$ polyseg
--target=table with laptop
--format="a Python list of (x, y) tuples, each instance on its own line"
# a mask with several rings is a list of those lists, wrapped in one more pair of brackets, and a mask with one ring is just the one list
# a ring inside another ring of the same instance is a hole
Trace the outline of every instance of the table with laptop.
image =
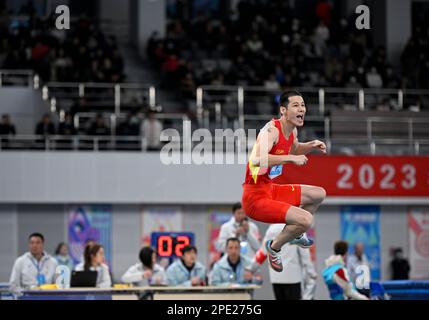
[(183, 287), (156, 286), (136, 287), (125, 285), (119, 285), (109, 288), (96, 288), (97, 275), (97, 271), (73, 271), (71, 275), (70, 288), (41, 288), (23, 291), (23, 295), (18, 298), (21, 300), (135, 300), (142, 299), (165, 300), (190, 300), (194, 299), (205, 300), (248, 300), (252, 299), (253, 291), (261, 286), (253, 285), (241, 285), (227, 287), (213, 286)]

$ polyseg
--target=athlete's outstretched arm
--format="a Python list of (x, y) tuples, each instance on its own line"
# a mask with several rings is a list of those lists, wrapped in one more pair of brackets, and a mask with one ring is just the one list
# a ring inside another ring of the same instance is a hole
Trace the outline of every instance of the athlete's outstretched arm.
[(311, 152), (312, 150), (316, 149), (320, 151), (325, 154), (327, 152), (325, 143), (321, 141), (317, 140), (310, 141), (305, 143), (300, 143), (297, 138), (297, 131), (298, 130), (294, 129), (294, 141), (292, 147), (291, 153), (295, 155), (305, 155)]
[(273, 155), (269, 154), (272, 148), (277, 141), (279, 136), (279, 131), (272, 122), (269, 122), (260, 132), (259, 134), (251, 155), (250, 160), (253, 165), (263, 168), (271, 167), (277, 165), (289, 163), (293, 163), (297, 165), (303, 165), (307, 162), (307, 158), (305, 156), (289, 155)]

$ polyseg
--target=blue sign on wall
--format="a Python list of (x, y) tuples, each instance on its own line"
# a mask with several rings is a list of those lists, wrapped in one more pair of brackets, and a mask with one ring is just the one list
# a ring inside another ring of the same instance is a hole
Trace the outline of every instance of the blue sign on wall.
[(379, 280), (381, 276), (380, 267), (381, 260), (380, 257), (380, 206), (343, 206), (341, 209), (341, 239), (347, 241), (349, 244), (349, 254), (354, 254), (354, 245), (361, 242), (364, 246), (364, 252), (368, 259), (370, 266), (371, 280)]

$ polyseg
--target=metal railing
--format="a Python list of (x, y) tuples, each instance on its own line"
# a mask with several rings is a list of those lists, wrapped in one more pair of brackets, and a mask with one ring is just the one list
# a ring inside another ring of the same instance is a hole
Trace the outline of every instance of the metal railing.
[[(428, 153), (425, 127), (429, 128), (429, 118), (422, 118), (416, 113), (416, 117), (396, 118), (373, 116), (362, 118), (338, 116), (334, 114), (330, 117), (325, 115), (338, 105), (349, 106), (353, 110), (366, 110), (375, 103), (386, 98), (396, 109), (401, 110), (410, 105), (415, 97), (421, 100), (429, 99), (429, 90), (366, 89), (344, 88), (298, 88), (304, 95), (307, 106), (306, 126), (302, 132), (314, 130), (319, 138), (324, 138), (333, 149), (344, 143), (345, 146), (359, 142), (369, 148), (369, 153), (373, 154), (385, 144), (399, 145), (401, 149), (414, 154)], [(262, 128), (258, 122), (269, 121), (277, 110), (276, 96), (279, 90), (248, 86), (200, 86), (196, 92), (196, 99), (198, 126), (208, 128)], [(58, 100), (74, 101), (81, 98), (88, 100), (94, 99), (94, 104), (99, 105), (104, 103), (109, 111), (105, 116), (109, 121), (113, 138), (118, 120), (126, 117), (122, 109), (123, 105), (129, 103), (128, 91), (134, 90), (146, 96), (148, 105), (152, 108), (156, 107), (156, 89), (149, 84), (75, 83), (50, 82), (42, 87), (42, 98), (49, 103), (52, 112), (58, 112), (60, 119), (64, 116), (64, 109), (58, 110)], [(0, 70), (0, 85), (12, 84), (31, 86), (36, 89), (40, 88), (40, 78), (28, 70)], [(354, 123), (362, 129), (355, 130), (353, 138), (341, 140), (341, 134), (333, 134), (340, 123)], [(75, 126), (79, 128), (84, 117), (91, 119), (96, 117), (97, 112), (77, 113), (74, 119)], [(155, 118), (186, 121), (188, 116), (180, 114), (156, 114)], [(383, 124), (396, 125), (401, 129), (393, 130), (391, 136), (385, 136), (386, 128), (380, 128)], [(24, 80), (24, 84), (11, 81), (12, 77), (19, 77)], [(140, 119), (145, 118), (139, 114)], [(249, 125), (252, 121), (257, 123)]]
[[(139, 151), (143, 152), (148, 150), (148, 145), (144, 136), (117, 136), (63, 135), (39, 136), (41, 135), (17, 135), (15, 136), (0, 136), (0, 151), (4, 152), (21, 150), (30, 151)], [(329, 154), (362, 155), (429, 155), (429, 139), (423, 139), (415, 140), (413, 144), (409, 144), (407, 139), (374, 139), (369, 141), (365, 138), (361, 139), (356, 138), (352, 139), (326, 139), (326, 143)], [(192, 141), (192, 148), (198, 145), (204, 144), (204, 147), (212, 146), (209, 150), (223, 150), (226, 152), (234, 152), (240, 150), (247, 153), (250, 152), (254, 141), (250, 139), (243, 142), (237, 139), (234, 140), (233, 149), (230, 149), (231, 145), (225, 137), (217, 137), (206, 141)], [(180, 142), (176, 143), (172, 142), (170, 143), (174, 150), (182, 150), (183, 146)], [(158, 149), (150, 149), (154, 151), (161, 149), (162, 143)], [(240, 145), (245, 147), (237, 147)]]
[(51, 135), (47, 136), (37, 135), (17, 135), (15, 136), (0, 136), (0, 151), (7, 151), (25, 150), (34, 151), (88, 151), (119, 151), (124, 150), (143, 151), (147, 150), (147, 143), (144, 137), (140, 136), (100, 136), (78, 135)]
[(4, 69), (0, 70), (0, 87), (11, 86), (19, 86), (32, 87), (33, 85), (33, 71), (31, 70), (7, 70)]
[(75, 103), (80, 99), (84, 98), (89, 101), (86, 102), (90, 108), (92, 99), (94, 104), (99, 107), (105, 107), (113, 112), (118, 116), (121, 112), (121, 107), (125, 104), (135, 104), (140, 107), (144, 102), (153, 110), (156, 106), (156, 91), (155, 87), (149, 84), (119, 83), (73, 83), (49, 82), (42, 87), (42, 99), (50, 102), (50, 108), (53, 113), (57, 111), (58, 100), (69, 100)]
[[(125, 119), (129, 114), (122, 113), (118, 114), (110, 113), (101, 113), (104, 119), (107, 119), (109, 123), (109, 128), (111, 128), (111, 134), (114, 135), (116, 134), (116, 128), (119, 123), (119, 119)], [(186, 114), (168, 113), (159, 113), (157, 114), (153, 114), (153, 118), (159, 120), (181, 121), (182, 128), (184, 120), (185, 121), (190, 119)], [(82, 119), (90, 120), (94, 120), (100, 113), (92, 112), (84, 112), (82, 113), (76, 113), (73, 120), (74, 127), (78, 130), (85, 129), (81, 127)], [(136, 115), (141, 122), (143, 120), (147, 117), (142, 113), (136, 113)]]
[[(379, 106), (387, 105), (397, 110), (402, 110), (407, 106), (429, 102), (429, 90), (376, 89), (368, 88), (315, 88), (303, 87), (298, 89), (304, 96), (308, 111), (313, 114), (323, 115), (339, 106), (344, 109), (348, 109), (360, 111), (375, 109)], [(215, 119), (222, 119), (223, 115), (224, 105), (228, 105), (237, 119), (240, 127), (244, 126), (244, 116), (250, 113), (269, 114), (273, 114), (272, 110), (276, 109), (277, 102), (275, 100), (276, 95), (280, 94), (280, 90), (254, 86), (200, 86), (196, 91), (196, 97), (197, 117), (200, 124), (204, 123), (205, 112), (206, 113), (214, 110), (217, 114)], [(264, 108), (270, 112), (259, 111), (255, 112), (260, 107)]]

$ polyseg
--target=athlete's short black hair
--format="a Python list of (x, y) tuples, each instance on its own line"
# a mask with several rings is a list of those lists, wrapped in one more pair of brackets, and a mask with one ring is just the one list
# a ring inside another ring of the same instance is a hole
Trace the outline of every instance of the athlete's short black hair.
[(334, 248), (334, 254), (337, 255), (342, 255), (342, 256), (346, 254), (348, 250), (348, 243), (345, 241), (341, 240), (336, 242), (335, 241)]
[(299, 91), (295, 90), (289, 90), (282, 93), (279, 99), (279, 107), (282, 106), (287, 107), (287, 106), (289, 102), (289, 98), (295, 96), (301, 96), (302, 98), (302, 94)]
[(42, 241), (43, 243), (44, 241), (45, 240), (43, 235), (40, 233), (36, 232), (31, 234), (30, 235), (28, 238), (28, 240), (31, 240), (31, 238), (36, 237), (40, 238)]

